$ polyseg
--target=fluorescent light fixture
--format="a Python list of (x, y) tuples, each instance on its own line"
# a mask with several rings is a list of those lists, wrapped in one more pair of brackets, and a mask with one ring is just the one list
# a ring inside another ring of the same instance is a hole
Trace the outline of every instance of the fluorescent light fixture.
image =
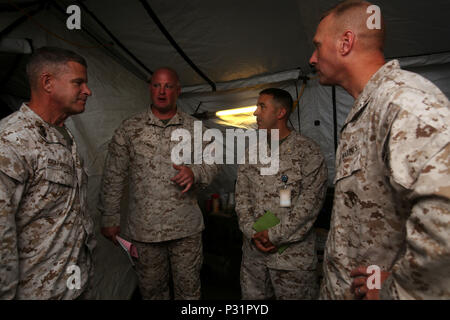
[(216, 116), (220, 117), (221, 116), (233, 115), (242, 114), (246, 114), (250, 113), (252, 116), (255, 111), (257, 107), (258, 106), (250, 106), (246, 107), (238, 108), (233, 109), (223, 110), (216, 112)]
[(256, 125), (256, 118), (253, 114), (257, 107), (255, 106), (250, 106), (246, 107), (223, 110), (216, 112), (216, 116), (221, 120), (215, 121), (218, 123), (226, 126), (230, 126), (244, 128), (254, 128)]

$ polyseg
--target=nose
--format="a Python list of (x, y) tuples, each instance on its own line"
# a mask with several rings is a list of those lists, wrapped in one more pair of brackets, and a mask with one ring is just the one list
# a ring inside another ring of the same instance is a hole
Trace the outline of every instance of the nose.
[(92, 92), (87, 85), (88, 84), (84, 84), (83, 90), (83, 94), (88, 95), (86, 96), (91, 96), (92, 94)]
[(255, 111), (254, 110), (253, 116), (258, 116), (260, 107), (258, 105)]
[(317, 50), (315, 50), (310, 58), (309, 62), (311, 66), (313, 66), (314, 67), (317, 63)]

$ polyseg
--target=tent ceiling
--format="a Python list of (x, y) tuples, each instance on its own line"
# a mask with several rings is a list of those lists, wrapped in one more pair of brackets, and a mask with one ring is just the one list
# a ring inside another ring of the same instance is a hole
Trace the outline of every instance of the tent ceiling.
[[(320, 13), (335, 4), (337, 0), (285, 0), (277, 2), (270, 0), (239, 1), (235, 0), (223, 1), (192, 0), (188, 1), (165, 0), (146, 0), (171, 36), (198, 68), (214, 83), (224, 82), (300, 68), (309, 72), (308, 61), (313, 49), (311, 42)], [(139, 0), (86, 0), (82, 2), (102, 21), (121, 43), (151, 70), (161, 66), (171, 66), (179, 72), (184, 86), (191, 85), (207, 84), (207, 81), (198, 75), (173, 47), (150, 17)], [(386, 18), (387, 32), (386, 57), (397, 57), (417, 55), (450, 51), (450, 28), (447, 15), (450, 10), (450, 1), (444, 0), (424, 1), (390, 0), (379, 1), (371, 1), (380, 6)], [(82, 28), (87, 27), (101, 35), (107, 42), (112, 40), (90, 16), (82, 12)], [(65, 7), (77, 1), (59, 0), (59, 4)], [(15, 1), (15, 3), (29, 3), (29, 1)], [(127, 59), (132, 60), (127, 54), (122, 53)]]
[[(299, 16), (297, 4), (293, 1), (287, 1), (276, 9), (271, 1), (250, 2), (246, 1), (200, 1), (148, 1), (152, 8), (173, 38), (194, 63), (214, 82), (223, 82), (250, 77), (261, 74), (293, 69), (299, 67), (299, 57), (308, 54), (302, 45), (306, 40), (298, 25)], [(85, 3), (111, 30), (114, 34), (152, 70), (163, 65), (173, 66), (179, 71), (183, 85), (194, 85), (206, 83), (182, 58), (164, 36), (148, 15), (139, 1), (131, 1), (127, 3), (126, 12), (122, 10), (103, 10), (102, 0)], [(111, 8), (120, 7), (121, 0), (111, 2)], [(276, 17), (283, 17), (279, 22)]]

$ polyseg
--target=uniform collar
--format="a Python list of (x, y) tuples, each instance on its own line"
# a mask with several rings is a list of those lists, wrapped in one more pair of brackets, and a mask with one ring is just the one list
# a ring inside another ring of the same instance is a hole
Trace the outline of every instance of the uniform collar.
[(386, 63), (379, 69), (375, 72), (365, 86), (362, 92), (355, 101), (351, 110), (344, 124), (341, 129), (341, 132), (346, 125), (359, 115), (365, 108), (375, 97), (373, 96), (374, 92), (378, 89), (382, 81), (387, 77), (389, 73), (396, 69), (400, 69), (400, 66), (398, 60), (393, 60)]
[(284, 149), (285, 147), (289, 153), (291, 153), (291, 149), (292, 143), (296, 143), (294, 141), (296, 140), (293, 138), (299, 134), (296, 130), (292, 129), (289, 135), (284, 138), (283, 143), (281, 139), (279, 143), (281, 149), (282, 144)]
[(177, 111), (175, 115), (171, 118), (167, 124), (164, 124), (160, 119), (156, 117), (152, 111), (150, 106), (147, 111), (148, 117), (147, 124), (153, 125), (161, 127), (166, 127), (172, 125), (182, 125), (184, 120), (182, 115), (181, 112), (177, 106)]
[[(46, 122), (37, 114), (31, 109), (29, 107), (26, 103), (23, 103), (19, 111), (22, 112), (26, 120), (30, 122), (32, 126), (36, 128), (39, 135), (42, 139), (48, 143), (56, 143), (61, 144), (70, 149), (71, 148), (67, 143), (62, 134), (58, 132), (59, 131)], [(72, 140), (74, 139), (70, 131), (65, 127)]]
[[(293, 138), (298, 132), (293, 129), (291, 129), (291, 130), (288, 136), (287, 135), (284, 139), (280, 139), (278, 142), (278, 148), (280, 149), (283, 144), (283, 148), (287, 148), (289, 152), (291, 151), (290, 147), (289, 147), (294, 138)], [(271, 149), (271, 139), (268, 135), (267, 137), (267, 141), (268, 149)]]

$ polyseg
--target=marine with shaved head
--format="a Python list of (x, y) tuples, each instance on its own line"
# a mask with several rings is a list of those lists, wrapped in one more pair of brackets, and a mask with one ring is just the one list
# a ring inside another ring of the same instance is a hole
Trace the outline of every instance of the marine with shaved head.
[[(124, 121), (116, 131), (110, 143), (102, 181), (99, 208), (102, 215), (102, 235), (117, 244), (116, 236), (120, 235), (129, 238), (136, 247), (139, 256), (135, 261), (140, 291), (143, 299), (170, 300), (169, 279), (172, 274), (174, 298), (183, 300), (200, 299), (201, 293), (200, 272), (203, 260), (202, 245), (202, 232), (204, 225), (202, 213), (197, 203), (197, 194), (201, 186), (205, 186), (211, 182), (218, 169), (216, 165), (196, 164), (176, 165), (172, 163), (171, 156), (172, 147), (177, 143), (171, 139), (173, 131), (183, 128), (190, 132), (190, 136), (194, 137), (194, 118), (178, 109), (176, 102), (181, 90), (178, 74), (171, 68), (164, 67), (158, 69), (153, 73), (149, 86), (152, 103), (146, 110)], [(120, 225), (121, 199), (129, 177), (130, 201), (129, 211), (123, 220), (125, 228), (121, 230)]]
[[(397, 60), (385, 62), (383, 51), (384, 45), (384, 24), (381, 16), (380, 28), (369, 29), (367, 22), (372, 13), (368, 8), (371, 4), (364, 1), (343, 1), (322, 16), (313, 41), (316, 48), (309, 62), (317, 71), (321, 85), (339, 85), (356, 100), (342, 128), (336, 156), (335, 193), (330, 229), (325, 251), (324, 264), (324, 277), (321, 289), (321, 299), (450, 299), (450, 294), (450, 144), (450, 115), (448, 99), (436, 86), (421, 76), (401, 69)], [(376, 265), (381, 271), (378, 284), (368, 267)]]

